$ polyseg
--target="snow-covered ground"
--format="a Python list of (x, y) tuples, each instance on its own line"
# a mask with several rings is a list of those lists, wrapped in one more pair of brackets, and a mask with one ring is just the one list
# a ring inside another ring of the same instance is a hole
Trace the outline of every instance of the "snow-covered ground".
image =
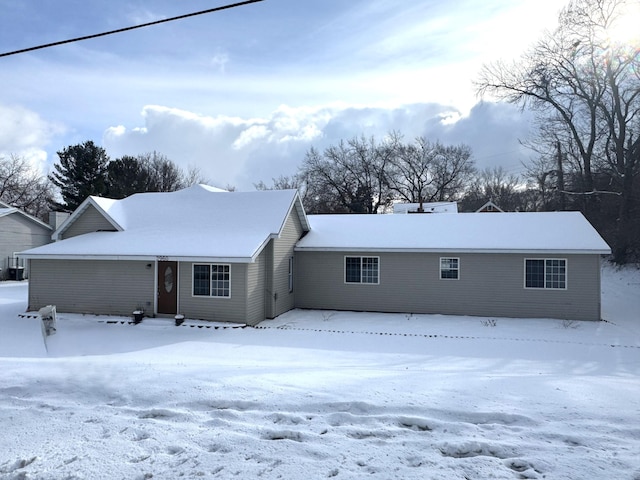
[(17, 318), (26, 305), (26, 284), (5, 282), (0, 289), (0, 479), (142, 479), (209, 478), (360, 479), (640, 479), (640, 270), (629, 268), (619, 271), (607, 265), (603, 272), (603, 322), (565, 322), (547, 319), (516, 319), (303, 311), (292, 311), (257, 328), (222, 328), (196, 321), (177, 328), (169, 321), (148, 318), (138, 326), (117, 318), (58, 314), (58, 333), (44, 343), (37, 321)]

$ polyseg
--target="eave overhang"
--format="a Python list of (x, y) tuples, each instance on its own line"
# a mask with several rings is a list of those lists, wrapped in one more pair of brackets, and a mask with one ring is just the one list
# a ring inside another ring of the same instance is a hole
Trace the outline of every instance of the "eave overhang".
[(295, 252), (334, 252), (357, 253), (454, 253), (477, 254), (518, 254), (547, 255), (606, 255), (611, 253), (611, 249), (508, 249), (485, 249), (463, 248), (399, 248), (345, 247), (295, 247)]
[(251, 257), (222, 257), (200, 256), (166, 255), (168, 256), (152, 255), (102, 255), (80, 254), (77, 255), (67, 254), (54, 255), (50, 254), (25, 254), (20, 257), (31, 260), (75, 260), (108, 261), (144, 261), (148, 262), (163, 261), (193, 262), (196, 263), (254, 263), (255, 259)]

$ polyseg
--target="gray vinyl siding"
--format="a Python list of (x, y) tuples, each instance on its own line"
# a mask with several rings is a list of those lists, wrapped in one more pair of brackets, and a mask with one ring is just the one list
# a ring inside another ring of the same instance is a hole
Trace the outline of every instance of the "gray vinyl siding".
[(92, 232), (101, 231), (115, 231), (115, 229), (96, 208), (91, 205), (89, 205), (86, 210), (79, 215), (67, 229), (63, 231), (60, 240)]
[(29, 286), (29, 310), (36, 310), (46, 305), (56, 305), (59, 312), (117, 315), (130, 316), (133, 310), (141, 307), (152, 316), (155, 297), (154, 284), (155, 273), (153, 268), (147, 268), (148, 262), (132, 261), (59, 260), (43, 260), (33, 259), (29, 261), (32, 277)]
[(191, 319), (197, 319), (224, 322), (246, 323), (247, 313), (247, 264), (231, 264), (230, 271), (231, 289), (229, 298), (193, 296), (193, 263), (187, 262), (179, 262), (179, 291), (178, 306), (180, 313)]
[(20, 214), (15, 213), (0, 217), (0, 278), (8, 278), (9, 257), (16, 253), (26, 250), (44, 245), (51, 242), (51, 230), (28, 219)]
[(267, 256), (264, 250), (258, 257), (255, 263), (247, 264), (247, 314), (246, 323), (250, 325), (255, 325), (266, 318), (265, 309), (266, 306), (265, 301), (265, 277)]
[(273, 280), (272, 284), (275, 297), (273, 312), (274, 317), (279, 315), (295, 307), (295, 287), (293, 292), (289, 292), (289, 258), (294, 255), (294, 248), (297, 241), (301, 238), (303, 231), (302, 225), (294, 209), (288, 217), (280, 237), (273, 241)]
[(269, 241), (254, 263), (246, 264), (231, 264), (231, 298), (196, 297), (192, 296), (192, 263), (181, 263), (179, 269), (179, 311), (187, 317), (206, 320), (234, 322), (254, 325), (267, 318), (272, 318), (295, 307), (294, 292), (289, 292), (288, 279), (289, 259), (293, 254), (295, 244), (302, 234), (302, 226), (294, 210), (287, 219), (280, 237)]
[[(600, 257), (596, 255), (532, 255), (510, 254), (453, 254), (387, 253), (348, 254), (335, 252), (296, 252), (296, 307), (303, 308), (395, 312), (512, 317), (553, 318), (583, 320), (600, 320)], [(524, 289), (524, 258), (565, 258), (567, 262), (567, 290)], [(379, 284), (344, 284), (344, 256), (378, 256), (380, 261)], [(454, 257), (460, 259), (459, 280), (440, 280), (439, 257)]]

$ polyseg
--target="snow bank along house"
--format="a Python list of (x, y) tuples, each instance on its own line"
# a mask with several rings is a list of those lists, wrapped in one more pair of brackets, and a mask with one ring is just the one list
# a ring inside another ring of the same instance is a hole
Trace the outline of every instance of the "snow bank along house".
[(411, 215), (307, 215), (296, 190), (241, 192), (228, 192), (201, 185), (170, 193), (142, 193), (120, 200), (90, 197), (52, 234), (55, 242), (21, 253), (30, 262), (29, 307), (30, 311), (52, 303), (59, 312), (129, 315), (142, 308), (147, 316), (173, 316), (179, 313), (189, 318), (254, 324), (296, 308), (518, 317), (543, 317), (584, 320), (600, 320), (600, 255), (611, 253), (609, 247), (579, 212), (481, 214), (477, 213)]

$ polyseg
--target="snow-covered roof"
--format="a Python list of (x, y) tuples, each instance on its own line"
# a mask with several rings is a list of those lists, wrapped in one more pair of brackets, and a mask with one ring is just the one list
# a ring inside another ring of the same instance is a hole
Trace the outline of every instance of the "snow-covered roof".
[(17, 209), (15, 208), (8, 207), (6, 208), (0, 208), (0, 217), (2, 217), (8, 215), (17, 211)]
[(532, 213), (505, 213), (498, 215), (490, 215), (479, 213), (462, 213), (455, 215), (312, 215), (308, 216), (311, 227), (310, 232), (297, 243), (296, 251), (370, 251), (461, 252), (546, 253), (605, 254), (610, 253), (610, 248), (580, 212), (536, 212)]
[[(307, 218), (296, 190), (284, 190), (245, 192), (229, 192), (200, 185), (196, 185), (180, 191), (168, 193), (146, 193), (136, 194), (121, 200), (90, 197), (78, 208), (79, 212), (91, 205), (97, 208), (114, 227), (114, 232), (100, 231), (77, 236), (24, 252), (24, 258), (82, 258), (145, 259), (163, 257), (180, 260), (216, 259), (232, 262), (245, 262), (254, 260), (269, 240), (279, 235), (292, 208), (300, 218), (304, 229), (308, 229)], [(77, 216), (75, 212), (59, 230), (66, 229)]]
[[(423, 202), (422, 207), (422, 213), (458, 213), (458, 209), (457, 202), (453, 201), (451, 202)], [(393, 213), (397, 214), (418, 213), (420, 207), (420, 203), (397, 203), (393, 205)]]

